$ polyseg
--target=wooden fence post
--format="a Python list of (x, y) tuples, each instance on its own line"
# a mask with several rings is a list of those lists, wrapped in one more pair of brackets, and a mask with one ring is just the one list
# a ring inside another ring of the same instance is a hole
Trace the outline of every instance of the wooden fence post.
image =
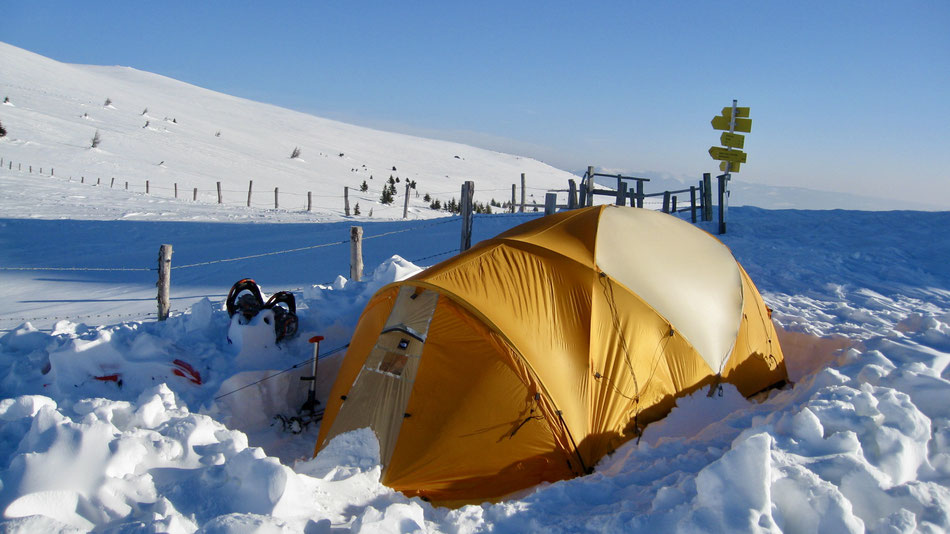
[(526, 197), (526, 184), (525, 173), (521, 173), (521, 200), (519, 212), (523, 213), (525, 209)]
[(350, 207), (348, 195), (349, 189), (348, 187), (344, 187), (344, 212), (345, 216), (349, 217), (350, 215)]
[(116, 178), (112, 177), (110, 183), (110, 189), (113, 188), (115, 179)]
[(409, 194), (410, 190), (410, 184), (408, 180), (405, 186), (405, 194), (404, 205), (403, 218), (406, 219), (408, 215)]
[(99, 186), (101, 183), (101, 178), (97, 177), (97, 181), (96, 185)]
[(676, 213), (677, 213), (678, 196), (674, 195), (671, 200), (671, 213), (675, 214)]
[(551, 215), (555, 213), (557, 209), (556, 207), (557, 201), (557, 193), (553, 192), (547, 192), (545, 198), (545, 215)]
[(54, 171), (56, 170), (53, 168), (51, 168), (51, 176), (54, 176), (55, 175)]
[(465, 181), (462, 186), (460, 204), (462, 225), (461, 232), (460, 251), (463, 252), (467, 250), (471, 247), (471, 243), (473, 199), (474, 191), (474, 182), (470, 181)]
[(573, 179), (569, 179), (569, 188), (568, 195), (569, 193), (568, 202), (568, 209), (572, 210), (577, 208), (577, 196), (576, 198), (577, 188), (576, 181)]
[(626, 205), (627, 187), (627, 183), (623, 181), (618, 178), (618, 184), (616, 200), (616, 205), (621, 206)]
[(158, 262), (158, 268), (159, 276), (157, 284), (158, 288), (158, 294), (157, 298), (158, 304), (158, 320), (163, 321), (167, 319), (169, 315), (170, 303), (170, 276), (172, 252), (172, 244), (162, 244), (160, 248)]
[(221, 186), (221, 182), (219, 180), (217, 183), (216, 181), (217, 191), (218, 203), (221, 204), (223, 203)]
[(637, 191), (636, 206), (639, 208), (643, 208), (644, 198), (644, 180), (637, 180)]
[(279, 208), (278, 201), (278, 187), (275, 187), (274, 192), (274, 208), (275, 210)]
[(587, 181), (588, 186), (586, 192), (586, 197), (582, 199), (583, 206), (592, 206), (593, 204), (594, 191), (595, 187), (594, 178), (594, 166), (588, 166), (587, 171), (588, 180)]
[(690, 186), (690, 200), (691, 222), (695, 224), (697, 219), (696, 214), (697, 205), (696, 205), (696, 186)]
[(129, 189), (128, 182), (127, 180), (125, 183), (125, 190), (128, 190)]
[(719, 234), (726, 234), (726, 226), (728, 206), (728, 199), (729, 195), (728, 188), (728, 182), (730, 179), (730, 173), (725, 173), (727, 174), (717, 176), (718, 184), (719, 208)]
[(310, 212), (312, 207), (312, 192), (308, 191), (307, 196), (307, 211)]
[(663, 197), (663, 204), (662, 211), (665, 213), (670, 213), (670, 193), (669, 191), (665, 191)]
[(516, 184), (512, 184), (512, 193), (511, 198), (510, 213), (515, 213), (516, 209)]
[(29, 173), (32, 174), (32, 165), (29, 165)]
[(198, 188), (196, 186), (193, 190), (193, 201), (197, 201)]
[(249, 208), (251, 207), (252, 191), (253, 180), (249, 180), (248, 194), (247, 197), (247, 207)]
[(178, 199), (178, 192), (177, 183), (174, 183), (174, 198), (177, 199)]
[(704, 173), (703, 176), (704, 191), (703, 202), (703, 221), (712, 221), (712, 198), (711, 177), (711, 173)]
[(81, 176), (81, 182), (79, 183), (84, 184), (84, 176)]
[(361, 281), (363, 268), (362, 247), (362, 241), (363, 229), (359, 226), (351, 226), (350, 237), (350, 279), (358, 282)]
[(149, 180), (146, 180), (146, 185), (145, 190), (146, 194), (149, 194), (150, 190), (149, 184)]

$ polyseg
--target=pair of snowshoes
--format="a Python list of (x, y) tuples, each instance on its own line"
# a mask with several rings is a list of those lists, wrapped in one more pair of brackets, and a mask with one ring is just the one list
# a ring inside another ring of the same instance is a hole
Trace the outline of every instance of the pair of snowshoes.
[[(241, 313), (245, 321), (249, 321), (257, 315), (261, 310), (272, 309), (276, 343), (297, 334), (298, 324), (295, 299), (292, 293), (288, 291), (282, 291), (275, 293), (265, 302), (259, 287), (253, 279), (245, 278), (235, 283), (230, 290), (226, 303), (229, 318)], [(263, 320), (268, 321), (268, 317)]]

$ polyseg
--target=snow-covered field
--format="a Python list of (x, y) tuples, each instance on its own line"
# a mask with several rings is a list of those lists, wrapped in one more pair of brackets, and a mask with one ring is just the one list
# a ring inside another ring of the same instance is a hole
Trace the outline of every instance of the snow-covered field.
[[(378, 449), (371, 431), (345, 434), (312, 459), (316, 427), (286, 431), (275, 415), (292, 416), (304, 401), (311, 335), (322, 335), (318, 394), (325, 395), (363, 305), (378, 287), (446, 258), (458, 248), (460, 223), (419, 205), (409, 221), (381, 206), (373, 218), (343, 218), (337, 213), (214, 204), (80, 182), (66, 170), (103, 163), (136, 183), (162, 175), (152, 159), (176, 160), (132, 143), (142, 125), (104, 130), (101, 154), (88, 149), (82, 113), (46, 112), (66, 99), (40, 100), (60, 79), (62, 64), (47, 63), (0, 43), (0, 85), (17, 107), (0, 106), (0, 120), (11, 133), (0, 141), (0, 156), (8, 162), (57, 162), (56, 177), (5, 165), (0, 172), (0, 467), (0, 531), (17, 532), (618, 532), (943, 532), (950, 530), (950, 357), (950, 213), (730, 209), (729, 233), (721, 236), (757, 284), (786, 334), (783, 341), (793, 385), (749, 401), (727, 387), (721, 395), (682, 398), (670, 416), (601, 462), (592, 475), (537, 487), (499, 503), (445, 510), (380, 486)], [(233, 281), (250, 276), (270, 292), (292, 288), (298, 300), (300, 334), (277, 347), (263, 325), (232, 326), (222, 303)], [(57, 89), (96, 116), (146, 107), (159, 118), (182, 100), (159, 100), (179, 85), (164, 78), (128, 70), (127, 76), (157, 84), (153, 95), (124, 89), (119, 81), (104, 95), (83, 93), (115, 75), (114, 69), (76, 68), (76, 86)], [(379, 134), (362, 146), (374, 166), (427, 169), (418, 184), (448, 173), (412, 138)], [(161, 243), (173, 244), (172, 318), (155, 321), (155, 260)], [(519, 173), (539, 174), (543, 164), (454, 145), (449, 152), (466, 150), (487, 169), (496, 161), (516, 161), (497, 178), (499, 190)], [(195, 137), (168, 150), (197, 178), (215, 153)], [(297, 172), (266, 169), (263, 163), (254, 181), (285, 172), (283, 188), (339, 188), (342, 182), (325, 185), (333, 169), (321, 167), (299, 182)], [(527, 214), (476, 216), (474, 242), (539, 215)], [(363, 225), (366, 274), (363, 282), (349, 281), (349, 228)], [(278, 137), (282, 125), (306, 116), (264, 106), (255, 109)], [(329, 126), (314, 122), (288, 139), (340, 135)], [(180, 123), (208, 116), (196, 105), (171, 111)], [(232, 134), (210, 123), (201, 126), (211, 144)], [(258, 104), (235, 100), (220, 116), (233, 117)], [(364, 135), (353, 128), (344, 136), (355, 155)], [(292, 148), (274, 141), (272, 162), (287, 159)], [(230, 149), (226, 157), (235, 162), (251, 143)], [(167, 131), (148, 132), (171, 139), (175, 127), (157, 119)], [(564, 175), (551, 169), (551, 187), (562, 187)], [(100, 101), (111, 94), (116, 110), (104, 110)], [(320, 152), (302, 142), (305, 160)], [(453, 174), (452, 192), (466, 173)]]

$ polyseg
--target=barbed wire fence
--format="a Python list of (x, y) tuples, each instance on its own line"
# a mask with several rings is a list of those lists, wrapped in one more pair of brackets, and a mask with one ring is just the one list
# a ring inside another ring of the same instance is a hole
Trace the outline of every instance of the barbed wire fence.
[[(135, 182), (112, 176), (104, 178), (93, 173), (56, 173), (56, 166), (42, 166), (15, 162), (4, 156), (0, 156), (0, 168), (7, 171), (49, 177), (96, 187), (120, 190), (162, 198), (231, 206), (243, 206), (249, 208), (341, 214), (345, 216), (371, 214), (373, 206), (385, 199), (387, 190), (392, 194), (384, 204), (395, 206), (400, 189), (395, 184), (403, 185), (415, 182), (406, 176), (375, 180), (371, 176), (363, 180), (364, 184), (356, 187), (342, 186), (343, 194), (331, 194), (285, 190), (278, 187), (266, 190), (254, 186), (254, 179), (248, 179), (247, 189), (236, 189), (218, 180), (214, 189), (190, 187), (173, 179), (164, 178), (159, 182), (151, 179)], [(417, 187), (412, 187), (407, 194), (419, 199), (429, 197), (426, 201), (414, 203), (413, 210), (428, 209), (438, 212), (451, 212), (458, 213), (458, 209), (450, 210), (448, 206), (454, 206), (456, 191), (421, 192)], [(483, 211), (489, 212), (493, 209), (511, 209), (508, 202), (500, 202), (493, 200), (485, 204)], [(479, 191), (481, 193), (508, 191), (505, 189)], [(353, 200), (353, 211), (349, 204)], [(363, 209), (358, 207), (362, 201)], [(409, 207), (407, 202), (405, 214)]]
[[(554, 190), (525, 186), (522, 181), (522, 202), (517, 202), (514, 184), (511, 189), (511, 201), (494, 207), (504, 209), (505, 213), (491, 213), (479, 214), (479, 218), (506, 217), (533, 217), (553, 213), (558, 209), (573, 209), (584, 205), (583, 201), (577, 198), (573, 180), (569, 180), (571, 188), (564, 190)], [(167, 266), (170, 271), (208, 267), (220, 264), (277, 256), (337, 246), (351, 245), (351, 258), (355, 246), (351, 234), (350, 239), (234, 257), (215, 259), (179, 265), (170, 265), (170, 252)], [(465, 243), (466, 217), (473, 217), (473, 203), (464, 201), (466, 190), (463, 184), (458, 210), (464, 213), (405, 228), (362, 237), (362, 241), (370, 241), (410, 232), (419, 232), (440, 225), (462, 222), (463, 232), (461, 243)], [(162, 302), (162, 261), (155, 267), (86, 267), (64, 266), (0, 266), (0, 271), (144, 272), (159, 273), (159, 302)], [(94, 313), (83, 315), (71, 315), (69, 319), (115, 319), (130, 318), (163, 320), (168, 317), (168, 310), (162, 310), (160, 305), (158, 312), (140, 313)], [(640, 195), (640, 207), (676, 213), (676, 196), (670, 211), (671, 192)], [(220, 204), (223, 193), (247, 195), (244, 205), (251, 207), (266, 205), (252, 200), (253, 189), (250, 183), (247, 191), (221, 188), (218, 181), (218, 188), (211, 190), (191, 189), (192, 196), (196, 201), (199, 193), (216, 193)], [(338, 200), (347, 198), (349, 192), (347, 187), (342, 195), (314, 195), (310, 192), (305, 193), (287, 192), (282, 193), (294, 197), (306, 197), (306, 209), (311, 210), (313, 197)], [(453, 248), (419, 257), (406, 259), (414, 264), (456, 254), (462, 251), (464, 244)], [(368, 195), (383, 194), (368, 187), (363, 191), (362, 187), (353, 196), (353, 200), (374, 203), (379, 200)], [(38, 317), (0, 317), (0, 321), (8, 322), (46, 321), (60, 319), (53, 316)], [(151, 194), (152, 189), (172, 191), (176, 199), (179, 194), (177, 183), (171, 188), (153, 185), (147, 180), (143, 187), (144, 193)], [(527, 202), (527, 191), (544, 192), (545, 202)], [(36, 167), (37, 174), (55, 177), (55, 167)], [(12, 171), (15, 163), (0, 156), (0, 166)], [(16, 163), (18, 172), (33, 173), (35, 167)], [(432, 199), (436, 195), (451, 195), (454, 202), (454, 191), (444, 191), (428, 194)], [(566, 204), (558, 204), (558, 193), (568, 193)], [(480, 193), (508, 192), (508, 189), (487, 189)], [(274, 207), (278, 207), (279, 191), (275, 187)], [(135, 190), (126, 181), (122, 187), (131, 191)], [(301, 287), (290, 290), (298, 293), (308, 288)], [(599, 190), (594, 193), (610, 195), (609, 191)], [(110, 189), (115, 185), (115, 178), (109, 180)], [(96, 184), (101, 186), (102, 182), (97, 177)], [(689, 191), (684, 190), (671, 193), (677, 194)], [(331, 211), (340, 211), (332, 208), (322, 208)], [(465, 182), (471, 185), (473, 192), (474, 182)], [(85, 183), (85, 177), (81, 177), (81, 183)], [(467, 232), (471, 232), (470, 221)], [(165, 287), (166, 296), (170, 288)], [(363, 265), (361, 256), (358, 264)], [(0, 323), (0, 331), (5, 329)]]

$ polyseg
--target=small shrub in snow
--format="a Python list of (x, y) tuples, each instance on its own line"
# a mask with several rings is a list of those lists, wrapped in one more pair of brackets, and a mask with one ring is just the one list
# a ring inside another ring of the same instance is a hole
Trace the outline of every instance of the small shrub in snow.
[(221, 132), (219, 131), (218, 130), (215, 134), (215, 137), (219, 137), (221, 136)]
[(148, 108), (146, 107), (141, 114), (142, 115), (144, 116), (145, 115), (148, 113)]
[(0, 123), (0, 138), (4, 137), (6, 134), (7, 132), (4, 127), (3, 129), (2, 123)]
[(107, 97), (105, 101), (104, 106), (107, 107), (111, 105), (112, 105), (112, 103), (111, 99)]
[(301, 150), (299, 147), (295, 147), (292, 151), (290, 158), (293, 159), (299, 158), (301, 154)]
[(101, 141), (100, 133), (97, 129), (96, 131), (93, 138), (92, 137), (91, 146), (93, 148), (97, 148)]

